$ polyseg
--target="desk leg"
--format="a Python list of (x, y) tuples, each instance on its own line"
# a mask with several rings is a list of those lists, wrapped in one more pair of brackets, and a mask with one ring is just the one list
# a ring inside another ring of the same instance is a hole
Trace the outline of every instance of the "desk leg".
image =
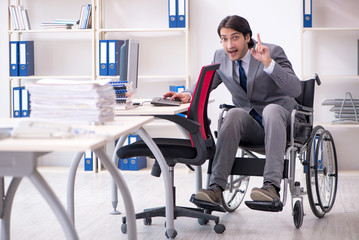
[(71, 164), (68, 177), (67, 190), (67, 210), (71, 220), (75, 226), (74, 202), (74, 194), (75, 180), (76, 174), (78, 167), (83, 155), (84, 155), (84, 152), (77, 152)]
[(130, 192), (125, 182), (125, 181), (119, 171), (118, 171), (116, 166), (114, 166), (108, 157), (104, 152), (104, 151), (100, 149), (96, 149), (95, 151), (94, 149), (95, 154), (99, 157), (101, 162), (109, 172), (117, 185), (121, 192), (125, 207), (127, 222), (127, 229), (128, 239), (135, 240), (137, 239), (136, 220), (134, 208)]
[[(3, 195), (3, 209), (1, 219), (2, 217), (1, 224), (1, 240), (10, 239), (10, 220), (11, 212), (13, 201), (16, 191), (18, 187), (21, 182), (22, 178), (18, 177), (14, 177), (11, 182), (6, 193), (6, 195)], [(3, 194), (5, 190), (3, 185), (3, 190), (2, 188)]]
[(166, 199), (166, 226), (167, 236), (169, 236), (172, 240), (171, 236), (174, 236), (175, 229), (174, 228), (174, 207), (173, 190), (171, 184), (172, 181), (169, 174), (169, 168), (159, 148), (158, 147), (146, 131), (142, 128), (141, 128), (137, 130), (137, 133), (147, 145), (154, 155), (160, 166), (164, 180)]
[(48, 203), (58, 219), (61, 224), (64, 231), (67, 239), (75, 240), (79, 239), (78, 238), (77, 234), (73, 226), (73, 224), (61, 203), (56, 196), (49, 186), (37, 170), (35, 169), (28, 177), (44, 198)]
[[(110, 212), (110, 214), (115, 215), (121, 214), (120, 212), (116, 210), (118, 202), (118, 196), (117, 187), (115, 182), (113, 178), (111, 178), (111, 197), (112, 201), (113, 211)], [(116, 168), (118, 165), (118, 158), (116, 154), (118, 149), (123, 146), (128, 136), (128, 135), (124, 136), (121, 136), (121, 137), (118, 141), (113, 152), (112, 161)]]

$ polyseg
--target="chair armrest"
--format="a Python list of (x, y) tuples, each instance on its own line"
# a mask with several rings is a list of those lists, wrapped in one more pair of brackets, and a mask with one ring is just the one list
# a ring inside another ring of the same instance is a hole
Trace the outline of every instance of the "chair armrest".
[(201, 126), (199, 123), (187, 118), (177, 115), (159, 115), (155, 117), (168, 120), (177, 124), (189, 132), (189, 133), (194, 134), (198, 132), (200, 132), (200, 128)]

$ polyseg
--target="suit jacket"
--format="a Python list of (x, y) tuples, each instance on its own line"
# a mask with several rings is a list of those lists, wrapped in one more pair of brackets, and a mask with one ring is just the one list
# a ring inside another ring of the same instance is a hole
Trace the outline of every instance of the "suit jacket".
[[(265, 66), (251, 55), (247, 79), (247, 92), (241, 87), (239, 82), (233, 77), (236, 76), (234, 67), (236, 67), (235, 62), (231, 61), (224, 50), (222, 49), (217, 50), (214, 55), (213, 63), (219, 63), (221, 64), (214, 77), (211, 90), (215, 89), (223, 82), (231, 94), (233, 103), (237, 107), (243, 108), (249, 113), (253, 107), (256, 112), (262, 116), (263, 108), (269, 104), (278, 104), (291, 111), (296, 104), (296, 102), (294, 98), (300, 96), (301, 90), (300, 81), (293, 71), (291, 64), (282, 48), (276, 45), (263, 43), (269, 48), (271, 58), (276, 62), (272, 73), (268, 74), (263, 70)], [(187, 91), (193, 94), (195, 86), (193, 86)], [(258, 43), (254, 41), (256, 45)]]

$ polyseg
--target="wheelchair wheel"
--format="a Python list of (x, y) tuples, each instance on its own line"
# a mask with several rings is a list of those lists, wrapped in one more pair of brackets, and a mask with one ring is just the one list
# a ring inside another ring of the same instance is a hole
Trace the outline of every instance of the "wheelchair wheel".
[(230, 175), (228, 178), (228, 182), (225, 190), (223, 191), (222, 196), (222, 204), (226, 211), (231, 212), (235, 211), (239, 206), (242, 202), (246, 193), (248, 187), (249, 181), (249, 176)]
[(338, 175), (337, 162), (336, 152), (334, 142), (331, 133), (326, 130), (319, 136), (319, 141), (320, 145), (317, 147), (315, 155), (314, 168), (316, 169), (315, 174), (316, 192), (318, 197), (318, 201), (319, 205), (323, 212), (328, 213), (332, 208), (334, 204), (336, 196)]
[(322, 127), (318, 126), (313, 129), (307, 150), (306, 180), (309, 203), (312, 210), (313, 214), (319, 218), (323, 217), (326, 213), (330, 211), (334, 203), (336, 195), (337, 185), (337, 162), (335, 148), (331, 134)]

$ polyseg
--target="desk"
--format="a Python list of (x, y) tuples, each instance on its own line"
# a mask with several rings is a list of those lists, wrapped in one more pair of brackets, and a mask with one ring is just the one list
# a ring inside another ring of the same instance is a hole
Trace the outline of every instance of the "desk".
[[(130, 193), (122, 177), (105, 153), (104, 154), (103, 148), (108, 142), (130, 133), (153, 120), (153, 117), (125, 117), (117, 118), (116, 121), (110, 122), (105, 125), (97, 125), (93, 126), (82, 124), (72, 126), (94, 131), (94, 135), (68, 138), (22, 139), (7, 138), (0, 140), (0, 172), (1, 180), (0, 185), (2, 197), (0, 201), (0, 209), (2, 214), (1, 229), (1, 239), (10, 239), (10, 219), (12, 203), (17, 189), (23, 177), (28, 177), (51, 207), (58, 219), (65, 233), (67, 239), (78, 239), (73, 223), (60, 202), (44, 179), (37, 170), (37, 158), (44, 154), (56, 151), (75, 151), (84, 152), (88, 150), (94, 151), (109, 172), (119, 188), (122, 194), (125, 203), (126, 213), (129, 219), (128, 226), (128, 239), (137, 239), (135, 213)], [(13, 176), (8, 189), (5, 195), (4, 182), (4, 176)], [(14, 122), (20, 119), (0, 119), (0, 122)]]
[[(172, 236), (172, 232), (174, 231), (174, 214), (173, 205), (174, 207), (173, 190), (171, 184), (171, 179), (169, 175), (168, 166), (162, 154), (149, 135), (142, 128), (137, 131), (137, 133), (141, 138), (149, 147), (154, 155), (160, 166), (164, 180), (165, 189), (166, 197), (166, 229), (168, 236)], [(140, 116), (152, 116), (169, 115), (173, 115), (187, 111), (190, 104), (188, 103), (177, 106), (164, 107), (154, 106), (150, 104), (145, 104), (129, 110), (123, 110), (115, 111), (116, 116), (131, 116), (135, 115)], [(116, 166), (117, 158), (116, 153), (119, 148), (125, 143), (126, 137), (122, 136), (118, 142), (115, 148), (113, 157), (113, 161)], [(196, 174), (197, 190), (201, 188), (202, 184), (202, 174), (200, 166), (196, 167)], [(117, 189), (114, 183), (112, 189), (112, 204), (114, 208), (114, 212), (116, 212), (117, 202)]]

